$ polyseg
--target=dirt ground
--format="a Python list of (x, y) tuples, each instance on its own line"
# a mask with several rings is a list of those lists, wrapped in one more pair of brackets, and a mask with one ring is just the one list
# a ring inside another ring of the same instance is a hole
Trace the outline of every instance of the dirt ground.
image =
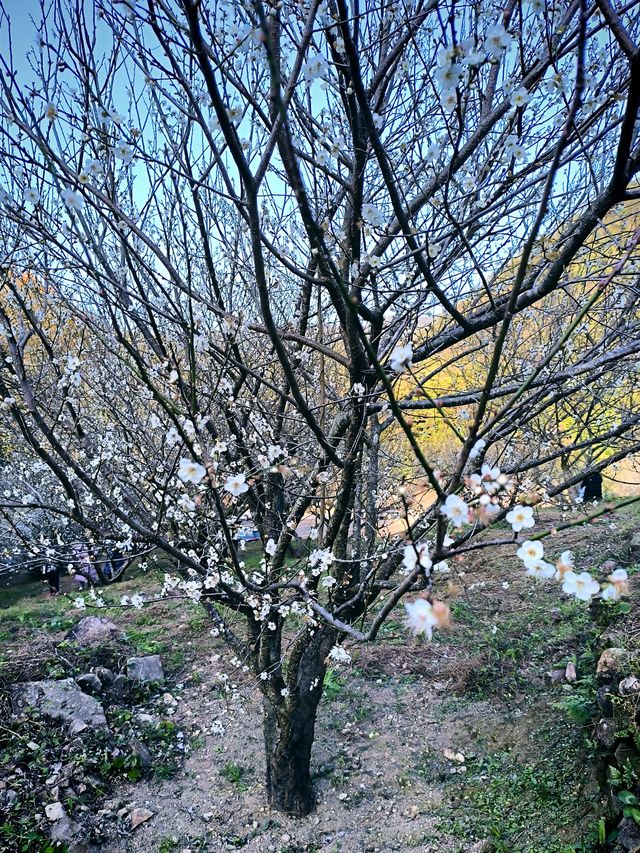
[[(390, 851), (552, 853), (587, 850), (591, 831), (604, 807), (594, 780), (594, 757), (587, 739), (591, 723), (576, 722), (567, 712), (589, 692), (593, 660), (592, 641), (603, 628), (588, 605), (566, 599), (556, 583), (538, 583), (525, 576), (517, 561), (480, 553), (454, 565), (440, 585), (452, 604), (453, 625), (429, 643), (408, 637), (400, 614), (386, 625), (379, 644), (352, 650), (353, 663), (329, 671), (317, 726), (313, 762), (318, 808), (308, 819), (294, 820), (265, 807), (260, 697), (247, 675), (232, 667), (197, 610), (175, 609), (169, 622), (151, 608), (136, 614), (128, 610), (107, 614), (121, 623), (138, 650), (162, 652), (172, 676), (167, 688), (176, 704), (159, 696), (151, 712), (168, 716), (184, 731), (191, 748), (178, 775), (119, 784), (107, 806), (114, 811), (145, 807), (154, 815), (131, 833), (125, 830), (99, 849), (104, 853), (184, 853), (243, 849), (247, 853), (383, 853)], [(572, 547), (577, 565), (597, 573), (605, 559), (630, 568), (625, 542), (638, 517), (628, 510), (618, 518), (558, 533), (545, 547), (552, 554)], [(563, 670), (571, 660), (577, 664), (578, 682), (551, 683), (549, 672)], [(22, 626), (2, 642), (15, 651), (20, 647)], [(9, 627), (5, 611), (0, 628)]]

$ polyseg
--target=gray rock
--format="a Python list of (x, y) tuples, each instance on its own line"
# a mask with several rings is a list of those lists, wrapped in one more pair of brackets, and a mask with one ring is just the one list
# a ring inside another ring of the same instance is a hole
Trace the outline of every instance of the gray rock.
[(143, 770), (147, 770), (151, 765), (152, 761), (152, 757), (150, 752), (146, 745), (140, 741), (135, 740), (130, 743), (131, 752), (137, 759), (138, 766)]
[(632, 818), (624, 818), (619, 825), (619, 832), (617, 840), (617, 846), (627, 853), (640, 853), (640, 828)]
[(127, 660), (127, 675), (130, 680), (143, 683), (164, 683), (164, 673), (161, 660), (159, 655), (150, 655), (142, 657), (132, 657)]
[(91, 645), (114, 639), (122, 639), (124, 636), (121, 630), (110, 620), (94, 616), (87, 616), (80, 620), (67, 634), (67, 638), (82, 644)]
[(82, 827), (66, 815), (62, 819), (55, 822), (52, 827), (49, 834), (52, 841), (65, 845), (69, 853), (88, 853), (92, 849), (90, 845), (83, 836), (84, 834)]
[(603, 717), (596, 726), (596, 740), (608, 749), (611, 749), (615, 744), (617, 737), (615, 721)]
[(113, 671), (103, 666), (98, 666), (94, 668), (94, 672), (100, 681), (103, 686), (107, 687), (114, 683), (115, 676), (116, 677)]
[(85, 693), (92, 694), (99, 693), (102, 688), (102, 683), (99, 677), (93, 673), (85, 673), (76, 677), (75, 681), (78, 685)]
[(118, 674), (109, 688), (109, 693), (112, 698), (121, 700), (125, 699), (129, 696), (131, 688), (131, 684), (128, 678), (123, 674)]
[(79, 727), (103, 727), (107, 725), (103, 708), (99, 701), (83, 692), (72, 678), (58, 681), (36, 681), (13, 685), (10, 690), (14, 713), (19, 713), (31, 708), (50, 719), (61, 721), (70, 726), (74, 725), (77, 733)]
[(621, 696), (630, 696), (640, 694), (640, 680), (636, 675), (631, 675), (620, 681), (618, 689)]

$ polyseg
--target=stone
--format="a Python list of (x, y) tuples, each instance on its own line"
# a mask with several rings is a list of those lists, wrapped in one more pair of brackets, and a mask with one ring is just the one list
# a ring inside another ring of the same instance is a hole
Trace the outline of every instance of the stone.
[(576, 665), (572, 662), (569, 662), (566, 667), (564, 675), (565, 680), (569, 683), (574, 683), (577, 679)]
[(624, 818), (619, 825), (619, 832), (617, 840), (617, 846), (622, 848), (626, 853), (640, 853), (640, 827), (632, 818)]
[(141, 824), (153, 817), (154, 813), (148, 809), (144, 808), (137, 808), (131, 811), (130, 816), (131, 828), (134, 829)]
[(77, 642), (84, 645), (92, 645), (104, 642), (108, 640), (120, 639), (124, 638), (123, 632), (111, 621), (104, 618), (93, 616), (87, 616), (82, 619), (67, 633), (66, 638)]
[(30, 708), (40, 713), (47, 718), (60, 721), (70, 726), (75, 723), (75, 733), (87, 727), (105, 727), (107, 723), (103, 708), (99, 701), (83, 692), (72, 678), (55, 681), (34, 681), (10, 686), (10, 692), (14, 713), (19, 713)]
[(132, 657), (127, 660), (127, 675), (130, 680), (142, 683), (164, 683), (164, 673), (161, 660), (159, 655), (150, 655), (142, 657)]
[(48, 820), (52, 821), (56, 821), (60, 820), (66, 816), (66, 812), (61, 802), (54, 802), (46, 805), (45, 808), (45, 814)]
[(75, 681), (82, 690), (90, 695), (98, 693), (102, 690), (102, 682), (96, 674), (92, 673), (85, 673), (76, 677)]
[(68, 853), (88, 853), (91, 849), (90, 845), (85, 839), (82, 827), (66, 815), (63, 818), (53, 824), (49, 834), (52, 841), (64, 846)]
[(146, 770), (152, 765), (152, 756), (147, 746), (139, 740), (135, 740), (130, 743), (131, 754), (137, 758), (137, 764), (141, 769)]
[(615, 647), (611, 647), (606, 649), (602, 652), (598, 661), (596, 671), (598, 676), (603, 677), (609, 677), (621, 674), (624, 670), (625, 666), (629, 663), (630, 657), (629, 652), (624, 649)]
[(605, 748), (610, 749), (614, 746), (617, 738), (615, 721), (603, 717), (597, 724), (595, 734), (597, 739)]
[(493, 848), (493, 842), (487, 839), (475, 843), (469, 847), (467, 849), (466, 853), (489, 853)]
[(613, 572), (616, 568), (616, 564), (615, 560), (609, 559), (602, 563), (601, 570), (605, 573), (609, 573)]
[(125, 674), (117, 674), (115, 677), (113, 682), (109, 688), (109, 694), (113, 697), (111, 698), (122, 700), (128, 698), (131, 690), (131, 683)]
[(554, 669), (547, 673), (551, 686), (557, 686), (563, 683), (565, 678), (565, 669)]
[(612, 700), (612, 695), (608, 686), (601, 686), (596, 693), (596, 702), (605, 717), (612, 717), (614, 713), (614, 708)]
[(104, 687), (108, 687), (113, 683), (116, 676), (112, 670), (106, 667), (102, 666), (97, 666), (94, 668), (94, 672)]
[(640, 694), (640, 680), (636, 675), (631, 675), (620, 681), (618, 689), (621, 696), (630, 696)]
[(88, 728), (88, 724), (80, 719), (75, 719), (70, 723), (69, 730), (70, 734), (75, 735), (80, 733)]

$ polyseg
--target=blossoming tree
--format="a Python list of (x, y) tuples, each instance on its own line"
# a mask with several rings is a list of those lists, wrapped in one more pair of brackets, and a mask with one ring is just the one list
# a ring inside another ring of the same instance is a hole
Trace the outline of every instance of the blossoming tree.
[[(350, 5), (344, 0), (215, 2), (188, 0), (80, 4), (60, 2), (47, 6), (35, 47), (14, 43), (8, 12), (1, 17), (2, 52), (0, 390), (4, 428), (16, 450), (7, 454), (2, 512), (8, 527), (37, 509), (57, 520), (38, 547), (64, 544), (76, 531), (132, 549), (142, 545), (164, 552), (176, 568), (165, 576), (165, 591), (199, 600), (236, 657), (250, 666), (263, 696), (268, 800), (279, 809), (304, 816), (315, 804), (309, 770), (314, 724), (328, 658), (345, 656), (341, 643), (374, 640), (388, 615), (406, 598), (408, 627), (427, 636), (448, 618), (435, 586), (448, 557), (478, 548), (509, 548), (534, 578), (558, 578), (567, 594), (615, 598), (625, 590), (622, 575), (604, 584), (574, 566), (571, 554), (546, 555), (533, 507), (576, 486), (589, 469), (598, 470), (640, 450), (635, 365), (639, 349), (639, 228), (627, 225), (639, 197), (640, 18), (637, 1), (618, 11), (608, 0), (450, 4), (419, 0)], [(247, 526), (257, 529), (264, 554), (257, 572), (245, 568), (240, 541)], [(430, 428), (447, 431), (452, 454), (444, 461), (430, 443)], [(504, 517), (514, 536), (476, 535)], [(405, 518), (404, 532), (394, 534), (389, 514)], [(46, 490), (32, 488), (32, 470), (47, 481)], [(78, 605), (105, 603), (96, 592)]]

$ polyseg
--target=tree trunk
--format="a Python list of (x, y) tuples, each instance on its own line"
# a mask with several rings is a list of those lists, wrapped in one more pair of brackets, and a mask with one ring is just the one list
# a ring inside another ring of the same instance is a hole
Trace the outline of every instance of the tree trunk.
[(269, 804), (276, 809), (298, 817), (303, 817), (314, 810), (316, 801), (310, 774), (310, 763), (318, 701), (312, 702), (306, 701), (296, 708), (286, 721), (279, 724), (276, 714), (268, 698), (264, 698), (265, 717), (264, 722), (265, 751), (266, 755), (266, 787)]
[(317, 710), (322, 694), (326, 665), (325, 660), (336, 639), (335, 629), (325, 626), (316, 630), (313, 636), (300, 641), (302, 646), (300, 656), (293, 654), (291, 681), (297, 686), (287, 699), (275, 707), (267, 695), (263, 695), (266, 768), (266, 785), (268, 801), (273, 808), (298, 817), (306, 816), (314, 810), (316, 802), (310, 771), (311, 753), (314, 739)]

